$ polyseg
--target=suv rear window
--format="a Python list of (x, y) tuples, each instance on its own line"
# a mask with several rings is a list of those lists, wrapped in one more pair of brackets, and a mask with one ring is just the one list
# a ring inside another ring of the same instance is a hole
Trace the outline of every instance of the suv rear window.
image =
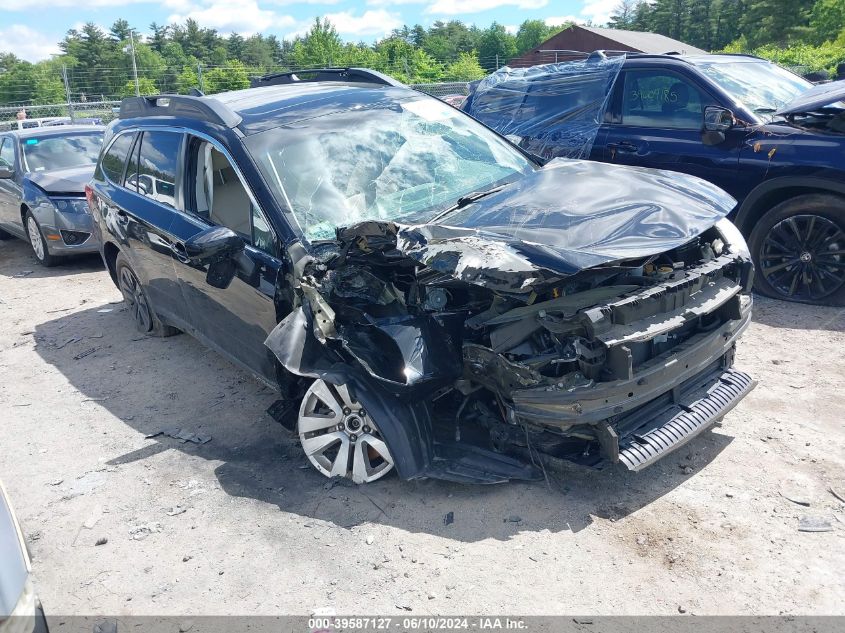
[(118, 136), (111, 145), (107, 153), (102, 157), (101, 168), (106, 177), (111, 181), (119, 184), (121, 183), (127, 157), (135, 134), (129, 133)]

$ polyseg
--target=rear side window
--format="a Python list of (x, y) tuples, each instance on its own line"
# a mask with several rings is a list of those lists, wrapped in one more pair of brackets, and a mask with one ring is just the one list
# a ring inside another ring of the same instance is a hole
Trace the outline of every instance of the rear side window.
[(126, 186), (136, 190), (141, 194), (163, 204), (176, 208), (175, 188), (177, 168), (180, 157), (182, 134), (174, 132), (160, 131), (144, 132), (140, 140), (140, 149), (137, 156), (137, 166), (134, 155), (127, 175)]
[(106, 177), (111, 181), (115, 183), (121, 183), (128, 154), (131, 147), (134, 135), (130, 133), (121, 135), (116, 138), (102, 159), (101, 168)]
[(709, 103), (709, 99), (690, 82), (684, 78), (666, 71), (632, 70), (625, 73), (622, 107), (622, 123), (628, 125), (661, 128), (686, 129), (700, 129), (703, 124), (703, 107)]

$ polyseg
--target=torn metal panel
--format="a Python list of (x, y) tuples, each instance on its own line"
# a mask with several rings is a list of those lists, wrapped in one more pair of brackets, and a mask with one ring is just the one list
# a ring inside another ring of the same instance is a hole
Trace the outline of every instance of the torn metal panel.
[(611, 58), (592, 56), (588, 59), (516, 69), (505, 67), (483, 79), (464, 104), (463, 109), (477, 119), (518, 143), (523, 148), (540, 157), (588, 158), (608, 106), (614, 85), (625, 60), (624, 55)]

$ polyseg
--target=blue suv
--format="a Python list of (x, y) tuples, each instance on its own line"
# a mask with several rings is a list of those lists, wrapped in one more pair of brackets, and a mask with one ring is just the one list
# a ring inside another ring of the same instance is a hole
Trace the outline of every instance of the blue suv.
[[(629, 54), (623, 59), (597, 52), (588, 59), (536, 67), (528, 71), (506, 69), (481, 82), (462, 109), (523, 146), (544, 156), (573, 156), (573, 139), (578, 141), (576, 156), (610, 163), (672, 170), (701, 177), (721, 187), (738, 201), (730, 216), (747, 238), (756, 265), (755, 289), (768, 296), (809, 303), (845, 305), (845, 103), (845, 81), (816, 86), (766, 60), (746, 55), (707, 55), (697, 56)], [(589, 143), (582, 145), (585, 130), (590, 133)], [(586, 96), (593, 89), (599, 96)]]

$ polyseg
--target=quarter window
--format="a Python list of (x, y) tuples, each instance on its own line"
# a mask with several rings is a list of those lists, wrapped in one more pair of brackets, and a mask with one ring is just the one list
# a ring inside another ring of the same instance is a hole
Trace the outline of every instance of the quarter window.
[(121, 135), (116, 138), (102, 159), (101, 168), (106, 177), (111, 181), (115, 183), (121, 183), (128, 154), (132, 145), (134, 135), (130, 133)]
[(626, 71), (624, 81), (624, 91), (622, 103), (622, 124), (626, 125), (659, 128), (688, 129), (700, 129), (703, 124), (703, 109), (709, 102), (707, 96), (685, 79), (677, 75), (663, 71), (641, 70), (643, 71)]
[(0, 147), (0, 165), (9, 169), (14, 169), (15, 157), (13, 142), (9, 137), (2, 140), (2, 147)]
[(143, 132), (137, 159), (137, 172), (135, 169), (134, 160), (130, 161), (130, 170), (127, 174), (126, 186), (136, 190), (142, 195), (161, 203), (176, 208), (175, 189), (177, 166), (179, 160), (182, 135), (175, 132), (157, 131)]

